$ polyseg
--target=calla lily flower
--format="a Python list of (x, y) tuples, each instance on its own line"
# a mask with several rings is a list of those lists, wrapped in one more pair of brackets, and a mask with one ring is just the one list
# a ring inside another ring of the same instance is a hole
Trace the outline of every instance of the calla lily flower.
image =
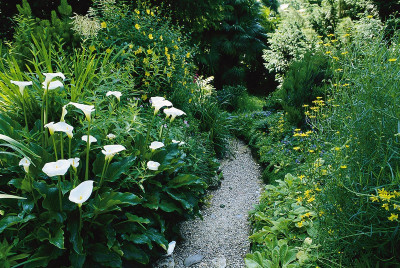
[(19, 88), (19, 90), (22, 96), (24, 95), (24, 89), (27, 85), (28, 86), (32, 85), (32, 81), (15, 81), (11, 80), (10, 82), (13, 84), (18, 86)]
[(13, 195), (5, 194), (0, 194), (0, 199), (26, 199), (26, 198)]
[(30, 160), (25, 157), (21, 159), (19, 163), (20, 166), (24, 166), (23, 167), (26, 173), (29, 173), (29, 167), (31, 163)]
[[(89, 142), (90, 144), (94, 142), (97, 142), (97, 139), (91, 135), (89, 135)], [(88, 138), (87, 135), (83, 135), (82, 138), (83, 141), (87, 142)]]
[(102, 150), (102, 152), (105, 156), (105, 160), (111, 161), (114, 155), (126, 149), (124, 146), (120, 145), (106, 145), (105, 147), (104, 145), (104, 150)]
[(148, 161), (147, 163), (147, 167), (149, 170), (153, 170), (154, 171), (158, 170), (158, 169), (160, 165), (160, 163), (153, 161)]
[(117, 137), (115, 136), (117, 135), (115, 135), (111, 133), (106, 136), (106, 137), (111, 140)]
[(106, 96), (110, 96), (111, 95), (115, 96), (118, 100), (119, 102), (120, 100), (120, 96), (121, 98), (122, 93), (118, 91), (108, 91), (106, 94)]
[(62, 82), (57, 80), (58, 81), (54, 81), (50, 82), (47, 86), (44, 81), (42, 84), (42, 88), (44, 88), (46, 90), (53, 90), (58, 88), (61, 87), (61, 88), (65, 86), (63, 84)]
[(53, 125), (54, 131), (65, 132), (70, 139), (73, 137), (73, 132), (72, 134), (73, 129), (74, 128), (70, 125), (64, 122), (58, 122)]
[(47, 174), (46, 175), (50, 177), (59, 176), (65, 175), (65, 174), (68, 170), (70, 166), (71, 165), (69, 160), (62, 159), (55, 162), (52, 162), (46, 163), (42, 169), (43, 172)]
[(154, 107), (155, 108), (154, 113), (155, 114), (157, 114), (160, 109), (165, 106), (168, 107), (172, 106), (172, 103), (170, 101), (166, 100), (161, 100), (163, 101), (156, 101), (152, 102), (152, 107)]
[(182, 141), (178, 141), (173, 139), (172, 142), (173, 143), (177, 143), (179, 145), (183, 145), (186, 143)]
[(185, 115), (187, 114), (181, 110), (180, 110), (176, 108), (173, 107), (171, 108), (164, 109), (164, 113), (166, 114), (167, 118), (170, 116), (171, 116), (171, 123), (175, 118), (176, 116), (180, 116)]
[(151, 103), (162, 101), (166, 100), (165, 99), (164, 97), (155, 96), (157, 97), (151, 97), (150, 99)]
[(82, 111), (85, 115), (87, 120), (90, 121), (91, 121), (91, 111), (92, 113), (95, 109), (94, 110), (94, 105), (89, 105), (81, 104), (73, 102), (70, 102), (69, 104), (74, 106)]
[(60, 72), (56, 72), (58, 73), (43, 73), (44, 76), (45, 74), (45, 82), (44, 80), (43, 85), (45, 89), (45, 90), (50, 89), (49, 85), (52, 80), (57, 77), (59, 77), (63, 79), (64, 81), (65, 79), (65, 75)]
[(173, 241), (169, 243), (168, 245), (167, 254), (165, 255), (170, 256), (173, 252), (174, 250), (176, 245), (176, 241)]
[(78, 204), (79, 207), (81, 207), (82, 203), (83, 203), (88, 200), (93, 190), (93, 185), (94, 181), (90, 180), (88, 180), (81, 183), (76, 187), (70, 191), (69, 199), (70, 201), (75, 203)]
[(75, 171), (76, 171), (76, 169), (79, 165), (80, 158), (71, 158), (67, 160), (69, 161), (71, 166), (72, 166)]
[(154, 143), (153, 141), (149, 147), (150, 147), (150, 149), (154, 150), (164, 147), (164, 144), (162, 142), (154, 141)]
[(48, 128), (50, 135), (53, 135), (55, 131), (55, 127), (54, 124), (55, 126), (54, 122), (51, 122), (43, 126), (46, 128)]
[(63, 122), (65, 121), (65, 117), (68, 112), (66, 108), (67, 105), (64, 105), (62, 108), (62, 115), (60, 121)]

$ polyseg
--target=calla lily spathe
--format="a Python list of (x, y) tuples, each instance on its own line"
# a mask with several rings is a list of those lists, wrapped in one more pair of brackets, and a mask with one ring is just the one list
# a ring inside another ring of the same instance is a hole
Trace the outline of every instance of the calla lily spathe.
[(42, 84), (42, 88), (44, 88), (46, 90), (53, 90), (61, 87), (62, 89), (64, 86), (62, 82), (57, 80), (58, 81), (53, 81), (48, 84), (48, 85), (43, 82)]
[(164, 147), (164, 144), (162, 142), (154, 141), (154, 143), (153, 141), (149, 147), (150, 147), (150, 149), (154, 150)]
[(115, 135), (111, 133), (106, 136), (106, 137), (111, 140), (117, 137), (115, 136), (117, 135)]
[(0, 199), (26, 199), (26, 198), (13, 195), (5, 194), (0, 194)]
[(26, 173), (29, 173), (29, 167), (31, 163), (29, 159), (25, 157), (21, 159), (19, 163), (20, 166), (24, 166), (23, 167)]
[[(97, 140), (94, 136), (90, 135), (89, 136), (89, 144), (94, 143), (92, 142), (97, 142)], [(88, 141), (88, 137), (87, 135), (83, 135), (82, 138), (82, 140), (86, 142)]]
[(59, 72), (55, 73), (43, 73), (43, 74), (45, 77), (45, 82), (44, 80), (43, 85), (45, 89), (45, 90), (50, 89), (49, 86), (50, 82), (55, 78), (58, 77), (63, 79), (61, 80), (65, 80), (65, 77), (63, 73)]
[(104, 150), (102, 150), (102, 152), (105, 156), (105, 160), (107, 161), (108, 159), (110, 162), (114, 155), (126, 149), (124, 146), (120, 145), (106, 145), (105, 147), (104, 145)]
[(73, 137), (73, 133), (72, 132), (74, 128), (70, 125), (64, 122), (58, 122), (53, 125), (54, 131), (65, 132), (70, 139)]
[(24, 88), (27, 86), (29, 86), (33, 84), (32, 81), (16, 81), (10, 80), (11, 83), (18, 86), (19, 88), (19, 90), (22, 96), (24, 95)]
[(172, 254), (174, 250), (176, 245), (176, 241), (172, 241), (168, 244), (167, 255), (168, 256), (172, 255)]
[(160, 165), (160, 163), (153, 161), (148, 161), (147, 164), (147, 168), (150, 170), (157, 171)]
[(76, 107), (76, 108), (81, 110), (85, 115), (87, 120), (90, 121), (91, 121), (91, 114), (94, 110), (95, 112), (94, 105), (88, 105), (76, 103), (75, 102), (71, 102), (67, 104), (70, 105), (72, 105)]
[(171, 117), (171, 123), (175, 118), (176, 116), (180, 116), (185, 115), (187, 114), (181, 110), (178, 109), (174, 107), (170, 108), (164, 109), (164, 113), (167, 115), (167, 119), (170, 115)]
[(151, 97), (150, 99), (151, 103), (162, 101), (166, 100), (165, 99), (164, 97), (155, 96), (157, 97)]
[(66, 108), (66, 106), (69, 104), (65, 105), (62, 107), (62, 113), (60, 121), (63, 122), (65, 121), (65, 117), (68, 112)]
[(153, 107), (155, 108), (154, 113), (155, 114), (157, 114), (160, 109), (165, 106), (168, 107), (169, 107), (173, 105), (170, 101), (166, 100), (162, 97), (152, 97), (150, 100), (152, 104), (152, 108)]
[(106, 96), (110, 96), (111, 95), (115, 96), (118, 100), (119, 102), (120, 100), (120, 96), (121, 98), (122, 93), (118, 91), (108, 91), (106, 94)]
[(50, 135), (53, 135), (55, 131), (54, 122), (51, 122), (43, 126), (46, 128), (48, 128)]
[(46, 163), (42, 169), (43, 172), (47, 174), (46, 175), (50, 177), (59, 176), (65, 175), (65, 174), (68, 170), (70, 166), (71, 165), (69, 160), (61, 159), (59, 161)]
[(76, 187), (70, 191), (69, 200), (72, 202), (76, 203), (80, 207), (82, 204), (83, 203), (88, 200), (93, 190), (93, 185), (94, 181), (90, 180), (88, 180), (81, 183)]
[(183, 145), (186, 143), (182, 141), (178, 141), (173, 139), (172, 142), (173, 143), (175, 143), (179, 145)]
[(80, 158), (71, 158), (67, 160), (69, 161), (71, 166), (76, 170), (76, 169), (79, 165)]

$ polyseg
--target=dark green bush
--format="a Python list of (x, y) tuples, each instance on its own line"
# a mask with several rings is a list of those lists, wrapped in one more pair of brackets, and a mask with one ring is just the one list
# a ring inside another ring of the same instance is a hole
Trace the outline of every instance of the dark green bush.
[(332, 71), (329, 65), (329, 58), (321, 52), (311, 53), (313, 52), (307, 52), (303, 59), (293, 62), (285, 76), (283, 83), (280, 89), (273, 93), (273, 97), (278, 104), (287, 112), (288, 120), (292, 123), (299, 126), (304, 124), (304, 118), (302, 106), (305, 104), (309, 104), (319, 96), (325, 95), (326, 86), (332, 75)]

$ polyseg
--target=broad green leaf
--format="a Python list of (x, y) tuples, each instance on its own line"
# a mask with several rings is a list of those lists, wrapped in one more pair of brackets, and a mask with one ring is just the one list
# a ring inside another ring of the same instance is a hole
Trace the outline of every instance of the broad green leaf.
[(106, 180), (112, 182), (113, 182), (119, 179), (122, 174), (127, 172), (134, 163), (136, 158), (135, 156), (124, 157), (121, 161), (117, 162), (114, 162), (109, 166), (107, 171), (105, 175)]
[(49, 240), (50, 243), (61, 249), (64, 249), (64, 232), (62, 228), (60, 228), (55, 232), (54, 236), (50, 237)]
[(136, 222), (146, 224), (150, 223), (150, 220), (146, 218), (140, 217), (139, 216), (128, 213), (125, 214), (125, 215), (128, 219), (128, 221)]
[(25, 217), (25, 218), (21, 216), (7, 216), (3, 217), (0, 221), (0, 233), (1, 233), (7, 228), (20, 223), (25, 223), (31, 220), (32, 219), (37, 218), (33, 215), (29, 215)]
[(183, 175), (179, 175), (173, 179), (168, 182), (168, 187), (174, 188), (178, 188), (184, 186), (201, 185), (205, 187), (206, 187), (206, 185), (204, 181), (200, 178), (194, 175), (188, 174), (181, 174)]
[(93, 259), (93, 260), (97, 262), (103, 266), (116, 267), (122, 267), (122, 261), (120, 256), (115, 252), (109, 249), (104, 245), (99, 243), (94, 243), (96, 244), (91, 245), (89, 250), (90, 252), (89, 256), (90, 255)]
[(124, 258), (128, 260), (133, 260), (143, 264), (148, 264), (149, 262), (149, 257), (146, 252), (145, 252), (141, 249), (138, 247), (137, 247), (131, 243), (126, 242), (122, 245), (122, 249), (124, 253)]

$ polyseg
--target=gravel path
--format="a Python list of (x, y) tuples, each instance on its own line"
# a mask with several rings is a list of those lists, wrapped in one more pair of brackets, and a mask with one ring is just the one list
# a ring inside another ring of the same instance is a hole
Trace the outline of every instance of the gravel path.
[[(250, 150), (242, 141), (234, 140), (231, 144), (234, 153), (234, 157), (223, 160), (221, 164), (224, 179), (220, 188), (209, 193), (212, 197), (210, 206), (201, 212), (203, 216), (204, 220), (198, 219), (188, 221), (181, 223), (181, 232), (184, 240), (178, 242), (173, 255), (175, 262), (175, 267), (180, 268), (186, 267), (183, 263), (188, 256), (198, 255), (204, 256), (200, 263), (191, 265), (192, 268), (203, 267), (224, 267), (224, 258), (226, 261), (226, 267), (230, 267), (234, 268), (245, 267), (243, 259), (245, 255), (249, 252), (250, 243), (247, 239), (250, 231), (250, 227), (247, 219), (248, 213), (258, 201), (262, 185), (260, 179), (260, 168), (256, 162), (252, 158)], [(214, 264), (218, 259), (219, 265)]]

